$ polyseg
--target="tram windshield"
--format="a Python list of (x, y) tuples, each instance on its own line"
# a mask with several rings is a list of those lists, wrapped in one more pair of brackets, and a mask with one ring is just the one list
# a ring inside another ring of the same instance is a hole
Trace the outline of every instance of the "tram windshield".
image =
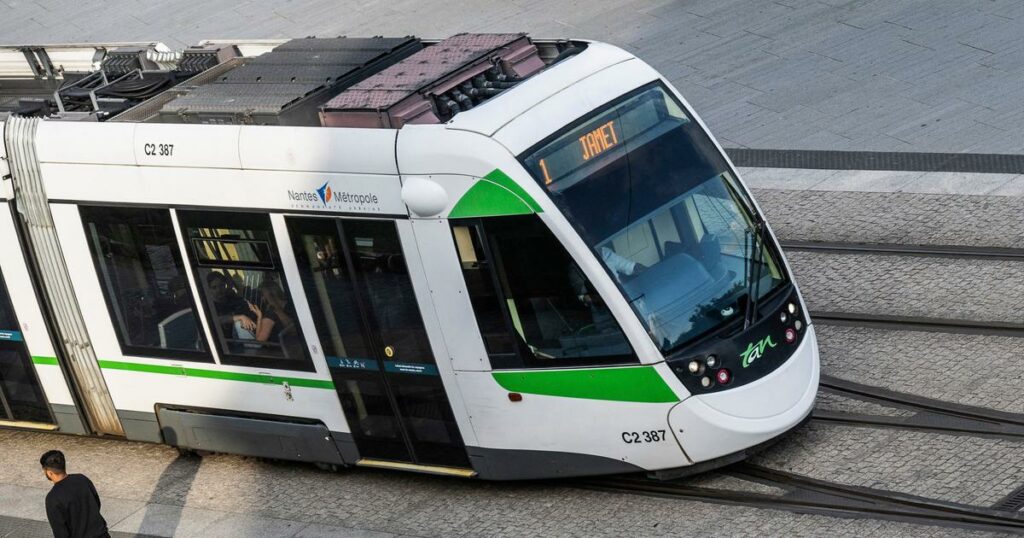
[(622, 97), (526, 153), (523, 162), (600, 259), (663, 352), (667, 354), (726, 323), (746, 317), (752, 299), (761, 300), (786, 282), (773, 247), (764, 244), (750, 200), (745, 196), (713, 142), (666, 89), (656, 83)]

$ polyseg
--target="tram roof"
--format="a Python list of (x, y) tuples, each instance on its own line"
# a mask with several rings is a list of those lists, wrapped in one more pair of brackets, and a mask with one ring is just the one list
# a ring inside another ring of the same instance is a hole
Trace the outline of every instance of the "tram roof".
[[(540, 40), (521, 34), (459, 34), (443, 40), (426, 40), (411, 36), (395, 38), (306, 38), (290, 40), (208, 40), (178, 52), (156, 42), (0, 46), (0, 120), (10, 114), (68, 121), (367, 127), (395, 129), (408, 124), (444, 124), (453, 129), (473, 131), (490, 136), (530, 108), (599, 70), (632, 57), (628, 53), (609, 45), (561, 39)], [(503, 106), (482, 106), (498, 96)], [(560, 62), (559, 70), (547, 68)]]

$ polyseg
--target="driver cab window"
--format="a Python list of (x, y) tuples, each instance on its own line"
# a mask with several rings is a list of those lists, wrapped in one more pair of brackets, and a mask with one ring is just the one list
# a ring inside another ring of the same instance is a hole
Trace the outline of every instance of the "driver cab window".
[(557, 367), (638, 362), (636, 356), (609, 309), (583, 272), (540, 220), (535, 215), (489, 218), (470, 222), (460, 221), (453, 225), (453, 234), (473, 308), (493, 368)]
[[(718, 277), (727, 272), (741, 273), (750, 268), (744, 266), (746, 252), (750, 251), (752, 239), (749, 235), (750, 217), (739, 209), (741, 203), (734, 195), (735, 189), (726, 189), (720, 184), (704, 184), (648, 215), (640, 218), (624, 229), (598, 244), (598, 249), (606, 265), (619, 283), (628, 282), (631, 277), (677, 254), (685, 254), (700, 263), (708, 274)], [(767, 267), (761, 278), (780, 279), (780, 268), (767, 253), (762, 257)], [(721, 176), (722, 181), (734, 187), (732, 175), (725, 171)]]

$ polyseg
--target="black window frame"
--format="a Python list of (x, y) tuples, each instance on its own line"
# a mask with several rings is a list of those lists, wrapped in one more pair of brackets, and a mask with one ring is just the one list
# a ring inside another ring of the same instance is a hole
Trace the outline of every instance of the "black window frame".
[[(196, 209), (177, 209), (176, 213), (182, 239), (186, 246), (188, 259), (196, 281), (196, 288), (204, 306), (204, 315), (210, 327), (220, 360), (220, 364), (247, 367), (306, 372), (316, 372), (305, 334), (301, 326), (294, 294), (288, 284), (270, 214), (262, 212), (224, 210), (209, 211)], [(283, 293), (289, 298), (296, 316), (295, 323), (296, 337), (301, 343), (301, 357), (291, 358), (275, 358), (239, 355), (232, 353), (223, 346), (212, 301), (200, 281), (199, 270), (205, 268), (277, 271)], [(218, 262), (200, 262), (194, 248), (194, 244), (189, 234), (189, 228), (224, 228), (250, 230), (264, 230), (268, 233), (269, 249), (272, 264), (269, 268), (253, 262), (224, 263)]]
[[(348, 248), (337, 218), (333, 217), (303, 216), (286, 216), (285, 220), (294, 256), (317, 337), (317, 342), (325, 358), (330, 357), (372, 360), (378, 360), (377, 351), (383, 346), (374, 344), (371, 337), (374, 333), (367, 315), (367, 305), (359, 290)], [(351, 313), (355, 315), (359, 332), (357, 336), (362, 340), (360, 344), (364, 352), (362, 357), (350, 355), (341, 357), (336, 354), (333, 345), (324, 340), (324, 334), (330, 334), (323, 313), (329, 308), (334, 309), (333, 304), (324, 304), (319, 296), (310, 292), (310, 283), (306, 279), (313, 274), (307, 266), (299, 262), (306, 259), (306, 253), (300, 251), (302, 237), (307, 235), (322, 234), (326, 232), (339, 241), (337, 247), (340, 257), (340, 265), (344, 271), (344, 282), (349, 288), (353, 300)], [(321, 225), (327, 230), (315, 229)]]
[[(0, 340), (0, 355), (6, 352), (14, 354), (20, 361), (27, 381), (32, 385), (31, 389), (35, 397), (31, 411), (42, 411), (45, 415), (26, 416), (23, 412), (24, 408), (18, 404), (18, 414), (15, 413), (15, 406), (10, 400), (5, 381), (0, 379), (0, 420), (9, 421), (25, 421), (55, 424), (54, 414), (49, 400), (46, 395), (37, 370), (34, 366), (26, 343), (23, 338), (16, 340)], [(22, 327), (3, 273), (0, 269), (0, 331), (11, 331), (22, 332)]]
[[(77, 206), (97, 280), (106, 305), (110, 322), (120, 347), (123, 356), (193, 362), (215, 363), (209, 340), (203, 326), (196, 296), (196, 291), (188, 277), (188, 272), (178, 239), (170, 209), (165, 207), (137, 206), (128, 207), (121, 205), (116, 206), (99, 204), (81, 204)], [(116, 306), (102, 276), (103, 270), (96, 247), (92, 243), (89, 227), (90, 221), (83, 210), (87, 211), (118, 210), (159, 212), (164, 214), (170, 227), (170, 236), (174, 238), (172, 254), (180, 265), (182, 275), (188, 284), (189, 300), (195, 315), (200, 342), (205, 346), (205, 351), (178, 350), (139, 346), (127, 344), (117, 321)]]
[[(498, 302), (503, 322), (516, 343), (513, 347), (513, 353), (493, 354), (485, 347), (492, 370), (539, 370), (625, 366), (635, 366), (641, 363), (635, 347), (612, 312), (610, 307), (608, 312), (630, 350), (631, 360), (623, 360), (615, 356), (600, 358), (589, 357), (583, 358), (561, 358), (550, 361), (541, 359), (523, 349), (528, 344), (519, 337), (508, 309), (508, 297), (503, 290), (497, 270), (497, 263), (486, 230), (485, 221), (501, 217), (449, 219), (449, 228), (463, 281), (469, 292), (455, 234), (455, 226), (465, 226), (470, 228), (470, 233), (477, 234), (486, 258), (488, 276)], [(577, 265), (583, 277), (590, 280), (565, 246), (538, 215), (532, 215), (549, 234), (552, 241), (562, 248), (568, 258)], [(478, 314), (472, 305), (477, 333), (483, 338)]]

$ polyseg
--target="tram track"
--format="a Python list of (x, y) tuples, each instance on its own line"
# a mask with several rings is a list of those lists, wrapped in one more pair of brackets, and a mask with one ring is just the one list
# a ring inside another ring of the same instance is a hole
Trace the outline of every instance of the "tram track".
[(782, 250), (839, 254), (874, 254), (952, 258), (1024, 261), (1024, 248), (998, 247), (959, 245), (917, 245), (889, 243), (826, 242), (821, 241), (781, 241)]
[(661, 481), (637, 477), (615, 477), (583, 480), (576, 482), (580, 487), (603, 491), (771, 509), (784, 510), (798, 513), (850, 518), (869, 518), (983, 531), (1024, 534), (1024, 516), (1004, 510), (960, 504), (885, 490), (829, 482), (744, 462), (725, 468), (723, 473), (738, 479), (784, 490), (782, 495), (690, 485), (686, 480)]
[(1024, 337), (1024, 324), (1012, 322), (992, 321), (981, 321), (913, 316), (902, 316), (849, 312), (823, 311), (811, 311), (810, 316), (813, 322), (826, 325), (890, 330), (936, 332), (993, 336)]
[[(663, 480), (637, 476), (623, 476), (581, 480), (579, 486), (594, 490), (790, 511), (796, 513), (848, 518), (867, 518), (981, 531), (1024, 534), (1024, 515), (1018, 512), (1024, 505), (1024, 487), (1015, 490), (991, 506), (977, 506), (934, 499), (888, 490), (830, 482), (747, 462), (740, 462), (720, 470), (722, 474), (744, 481), (783, 491), (777, 494), (694, 485), (687, 479)], [(911, 416), (885, 416), (814, 409), (811, 417), (812, 421), (859, 426), (904, 429), (956, 435), (964, 435), (1024, 441), (1024, 415), (959, 404), (849, 381), (830, 375), (821, 375), (821, 389), (843, 397), (883, 406), (914, 411)]]
[[(585, 489), (788, 511), (796, 513), (848, 518), (868, 518), (980, 531), (1024, 534), (1024, 515), (1018, 512), (1024, 505), (1024, 487), (1012, 492), (992, 506), (977, 506), (934, 499), (888, 490), (830, 482), (747, 462), (741, 462), (722, 469), (719, 473), (747, 482), (780, 490), (779, 494), (695, 485), (686, 479), (662, 480), (637, 476), (622, 476), (581, 480), (578, 484)], [(811, 417), (813, 421), (872, 427), (907, 429), (947, 434), (976, 436), (1024, 441), (1024, 415), (953, 403), (845, 380), (831, 375), (822, 375), (820, 382), (821, 389), (843, 397), (879, 405), (913, 411), (911, 416), (882, 416), (815, 409)]]
[[(859, 383), (823, 373), (820, 379), (821, 389), (839, 396), (882, 406), (913, 411), (911, 416), (885, 416), (816, 409), (811, 416), (816, 421), (887, 428), (897, 428), (1001, 438), (1016, 441), (1024, 441), (1024, 415), (930, 398), (887, 388)], [(1011, 337), (1024, 337), (1024, 325), (1018, 323), (942, 319), (839, 312), (810, 312), (813, 322), (828, 325), (902, 331), (921, 331)]]
[(844, 397), (889, 407), (914, 411), (910, 416), (888, 416), (815, 409), (812, 414), (812, 419), (818, 421), (872, 427), (910, 429), (950, 434), (962, 434), (1005, 439), (1013, 441), (1024, 441), (1024, 415), (955, 403), (858, 383), (827, 375), (821, 375), (820, 387), (828, 392)]

